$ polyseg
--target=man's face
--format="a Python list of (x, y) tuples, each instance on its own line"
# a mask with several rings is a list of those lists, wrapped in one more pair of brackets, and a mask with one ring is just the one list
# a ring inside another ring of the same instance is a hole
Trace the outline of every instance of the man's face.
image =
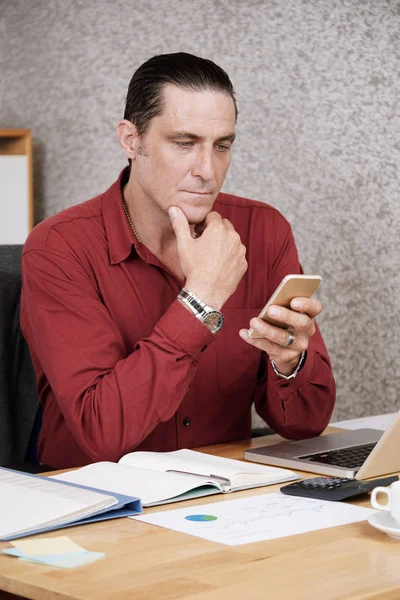
[(163, 88), (164, 105), (161, 114), (152, 119), (148, 129), (142, 137), (140, 145), (132, 165), (133, 176), (136, 188), (149, 211), (167, 217), (167, 209), (173, 205), (181, 208), (191, 224), (200, 223), (212, 209), (216, 197), (224, 181), (231, 159), (231, 148), (234, 138), (235, 110), (232, 98), (224, 93), (209, 90), (197, 91), (188, 91), (172, 85), (168, 85)]

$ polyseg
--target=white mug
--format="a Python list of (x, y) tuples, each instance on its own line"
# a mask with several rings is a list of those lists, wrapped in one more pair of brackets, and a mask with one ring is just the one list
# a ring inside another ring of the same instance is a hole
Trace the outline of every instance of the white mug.
[[(397, 482), (392, 483), (390, 487), (377, 487), (372, 490), (371, 497), (371, 503), (372, 507), (376, 509), (390, 512), (393, 519), (400, 525), (400, 481), (395, 481)], [(378, 494), (384, 494), (387, 498), (387, 504), (381, 504), (377, 499)]]

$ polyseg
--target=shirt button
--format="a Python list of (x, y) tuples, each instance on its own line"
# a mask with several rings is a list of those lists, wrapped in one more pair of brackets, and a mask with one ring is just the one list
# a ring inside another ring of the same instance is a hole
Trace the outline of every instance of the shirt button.
[(182, 422), (185, 427), (188, 427), (191, 423), (191, 419), (187, 418), (184, 418)]

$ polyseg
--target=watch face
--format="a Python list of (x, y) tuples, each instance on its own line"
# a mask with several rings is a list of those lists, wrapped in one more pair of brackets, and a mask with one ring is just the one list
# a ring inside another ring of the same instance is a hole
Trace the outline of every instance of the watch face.
[(223, 316), (220, 312), (216, 311), (212, 311), (207, 314), (204, 319), (203, 322), (210, 330), (213, 334), (214, 333), (218, 332), (221, 328), (224, 322)]

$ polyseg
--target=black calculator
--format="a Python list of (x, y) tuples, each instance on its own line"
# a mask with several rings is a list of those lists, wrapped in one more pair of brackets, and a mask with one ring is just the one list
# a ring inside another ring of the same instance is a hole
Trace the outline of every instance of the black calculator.
[(323, 500), (339, 501), (343, 500), (366, 493), (378, 486), (387, 486), (400, 478), (396, 475), (373, 480), (360, 480), (337, 477), (317, 477), (306, 479), (283, 486), (279, 489), (283, 493), (289, 495), (308, 497)]

